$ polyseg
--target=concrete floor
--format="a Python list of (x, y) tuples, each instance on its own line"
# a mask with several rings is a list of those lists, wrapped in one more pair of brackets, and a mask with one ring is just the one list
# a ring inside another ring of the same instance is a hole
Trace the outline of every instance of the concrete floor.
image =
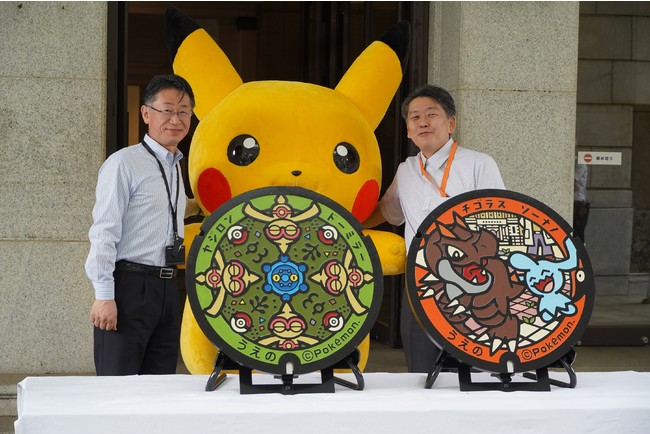
[(606, 296), (600, 295), (595, 298), (594, 307), (589, 324), (592, 326), (610, 326), (614, 325), (621, 326), (627, 326), (643, 324), (647, 326), (650, 322), (650, 307), (649, 300), (646, 294), (636, 294), (634, 295), (621, 296), (613, 295)]

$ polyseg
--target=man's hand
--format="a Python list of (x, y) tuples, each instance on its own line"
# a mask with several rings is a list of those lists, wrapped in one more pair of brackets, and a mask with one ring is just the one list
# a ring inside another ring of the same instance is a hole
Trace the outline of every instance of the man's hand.
[(117, 330), (117, 308), (114, 300), (95, 300), (90, 311), (90, 320), (95, 326), (103, 330)]

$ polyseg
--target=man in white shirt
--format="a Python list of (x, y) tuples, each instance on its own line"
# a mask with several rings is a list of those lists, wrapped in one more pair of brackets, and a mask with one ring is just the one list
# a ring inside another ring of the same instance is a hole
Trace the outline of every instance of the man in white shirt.
[[(407, 252), (420, 225), (431, 212), (450, 197), (476, 189), (505, 189), (498, 167), (494, 160), (486, 154), (459, 147), (452, 137), (456, 124), (456, 112), (454, 100), (446, 90), (436, 86), (424, 85), (409, 94), (402, 105), (402, 115), (406, 123), (408, 136), (420, 150), (419, 154), (407, 158), (398, 168), (393, 181), (382, 198), (374, 214), (364, 224), (369, 228), (385, 220), (394, 225), (405, 223), (405, 239)], [(408, 368), (410, 372), (430, 372), (440, 351), (424, 333), (415, 319), (407, 300), (405, 291), (402, 301), (401, 320), (401, 334)]]

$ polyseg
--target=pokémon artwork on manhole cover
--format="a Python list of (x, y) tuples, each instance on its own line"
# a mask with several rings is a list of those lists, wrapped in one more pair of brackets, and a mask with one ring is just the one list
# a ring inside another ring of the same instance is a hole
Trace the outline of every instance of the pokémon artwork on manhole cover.
[(479, 190), (451, 198), (431, 213), (422, 224), (409, 249), (407, 265), (407, 296), (419, 323), (434, 342), (458, 360), (483, 370), (502, 373), (528, 371), (548, 366), (566, 354), (584, 332), (592, 312), (594, 299), (594, 282), (590, 261), (580, 240), (571, 236), (571, 227), (555, 212), (540, 202), (522, 194), (503, 190)]
[(377, 317), (381, 303), (383, 288), (381, 268), (375, 248), (370, 239), (362, 234), (360, 224), (348, 211), (330, 199), (305, 189), (290, 187), (267, 187), (243, 194), (228, 201), (207, 218), (192, 245), (188, 259), (186, 283), (190, 305), (199, 325), (208, 338), (230, 358), (247, 367), (274, 374), (305, 373), (329, 367), (348, 356), (366, 336)]

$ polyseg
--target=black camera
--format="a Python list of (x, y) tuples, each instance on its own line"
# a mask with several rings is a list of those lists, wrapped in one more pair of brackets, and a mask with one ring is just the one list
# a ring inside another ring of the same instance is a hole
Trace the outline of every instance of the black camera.
[(166, 262), (167, 265), (180, 265), (185, 263), (185, 247), (183, 243), (183, 238), (178, 237), (174, 240), (174, 244), (170, 246), (166, 246), (165, 252)]

